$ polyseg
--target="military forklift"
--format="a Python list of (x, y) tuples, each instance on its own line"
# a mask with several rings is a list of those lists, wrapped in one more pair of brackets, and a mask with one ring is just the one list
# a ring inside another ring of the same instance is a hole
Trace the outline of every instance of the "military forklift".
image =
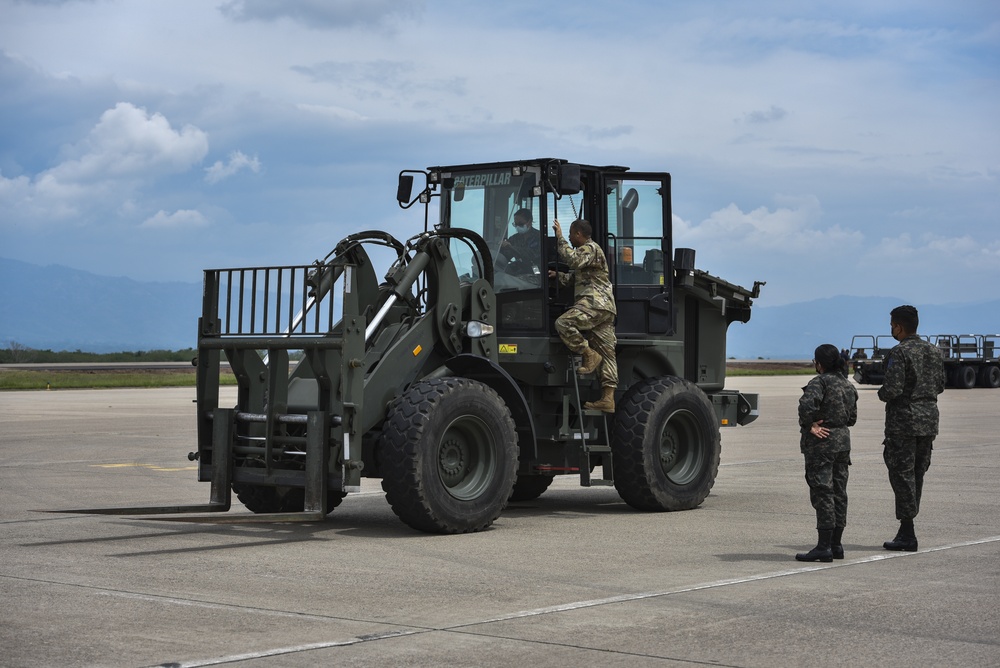
[[(585, 165), (547, 158), (405, 170), (399, 174), (397, 198), (400, 208), (423, 210), (423, 228), (404, 242), (383, 231), (363, 231), (344, 238), (326, 257), (309, 265), (215, 269), (205, 270), (203, 312), (198, 324), (197, 401), (198, 479), (212, 483), (209, 505), (162, 510), (228, 511), (232, 492), (252, 513), (296, 513), (300, 519), (321, 519), (361, 486), (361, 478), (378, 478), (394, 513), (414, 530), (448, 534), (488, 529), (509, 503), (534, 499), (545, 492), (556, 476), (575, 475), (583, 486), (613, 485), (626, 504), (641, 511), (684, 510), (700, 505), (714, 484), (720, 460), (720, 427), (750, 424), (757, 416), (757, 396), (725, 389), (726, 331), (731, 322), (747, 322), (762, 282), (747, 289), (697, 270), (694, 250), (672, 247), (670, 174), (630, 172), (626, 167)], [(582, 408), (602, 392), (595, 374), (577, 374), (581, 360), (562, 345), (553, 321), (573, 303), (573, 291), (549, 276), (549, 270), (563, 271), (551, 229), (557, 217), (567, 230), (574, 219), (587, 219), (607, 257), (617, 305), (619, 384), (614, 414)], [(537, 235), (534, 257), (509, 258), (515, 213), (530, 211), (531, 228), (517, 233)], [(238, 382), (236, 406), (220, 402), (220, 374), (226, 360)], [(380, 281), (372, 260), (387, 257), (388, 269)]]

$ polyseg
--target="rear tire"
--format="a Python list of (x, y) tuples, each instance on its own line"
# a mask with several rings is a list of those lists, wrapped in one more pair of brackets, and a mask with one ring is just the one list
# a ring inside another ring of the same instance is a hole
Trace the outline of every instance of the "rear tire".
[(512, 502), (534, 500), (544, 493), (554, 480), (554, 476), (546, 475), (518, 475), (514, 484), (509, 500)]
[(994, 365), (991, 365), (980, 368), (978, 376), (978, 384), (980, 387), (991, 388), (1000, 388), (1000, 366)]
[(620, 402), (615, 418), (611, 444), (613, 454), (614, 484), (622, 499), (636, 509), (648, 511), (683, 510), (694, 508), (701, 504), (714, 484), (720, 460), (720, 436), (717, 416), (707, 395), (692, 382), (673, 376), (663, 376), (644, 380), (630, 388)]
[[(304, 512), (304, 489), (300, 488), (241, 485), (233, 484), (232, 488), (241, 503), (253, 513), (285, 513)], [(339, 491), (329, 491), (327, 497), (328, 513), (341, 504), (346, 494)]]
[(963, 389), (970, 389), (975, 387), (977, 378), (976, 369), (968, 365), (960, 365), (954, 369), (953, 383), (956, 388)]
[(489, 527), (502, 512), (512, 492), (517, 464), (517, 435), (509, 410), (497, 393), (480, 381), (451, 377), (418, 382), (391, 403), (378, 445), (383, 490), (395, 514), (410, 527), (425, 532), (450, 534), (480, 531)]

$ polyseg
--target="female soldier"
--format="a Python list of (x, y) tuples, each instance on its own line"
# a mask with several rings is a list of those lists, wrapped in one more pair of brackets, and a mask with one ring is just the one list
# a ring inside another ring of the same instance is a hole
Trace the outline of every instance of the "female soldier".
[(798, 410), (801, 435), (800, 447), (805, 459), (805, 478), (810, 489), (810, 500), (816, 511), (818, 538), (817, 546), (808, 552), (795, 554), (796, 560), (829, 562), (844, 558), (842, 536), (846, 521), (848, 498), (846, 492), (850, 461), (850, 440), (849, 427), (855, 425), (857, 418), (857, 391), (847, 379), (847, 366), (836, 346), (824, 344), (816, 348), (813, 361), (818, 374), (804, 387)]

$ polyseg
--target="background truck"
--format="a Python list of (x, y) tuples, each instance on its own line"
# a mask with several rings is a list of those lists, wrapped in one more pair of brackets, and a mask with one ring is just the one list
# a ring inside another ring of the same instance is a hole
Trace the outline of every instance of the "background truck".
[[(1000, 334), (940, 334), (921, 337), (937, 346), (944, 359), (947, 386), (962, 389), (970, 389), (974, 387), (1000, 388)], [(880, 385), (884, 379), (886, 357), (896, 342), (891, 336), (856, 335), (852, 338), (851, 351), (854, 378), (858, 383)]]
[[(362, 477), (380, 478), (389, 504), (402, 521), (418, 530), (439, 533), (477, 532), (490, 526), (509, 502), (539, 497), (557, 475), (578, 475), (581, 485), (613, 485), (628, 505), (646, 511), (681, 510), (699, 506), (715, 482), (720, 456), (720, 427), (749, 423), (757, 417), (757, 396), (725, 389), (726, 331), (731, 322), (747, 322), (761, 283), (748, 290), (694, 268), (695, 250), (672, 247), (670, 174), (630, 172), (626, 167), (581, 165), (554, 158), (412, 169), (400, 172), (397, 199), (403, 210), (420, 205), (424, 228), (404, 242), (381, 230), (355, 233), (342, 240), (326, 257), (309, 265), (206, 269), (202, 312), (198, 327), (197, 388), (198, 448), (188, 456), (198, 462), (198, 479), (212, 483), (208, 505), (131, 510), (137, 512), (228, 511), (232, 492), (254, 513), (297, 513), (297, 519), (320, 519), (360, 487)], [(595, 374), (578, 375), (579, 358), (570, 354), (554, 331), (553, 321), (573, 302), (573, 292), (548, 277), (549, 269), (561, 269), (550, 224), (561, 215), (565, 231), (577, 216), (589, 220), (608, 258), (617, 302), (617, 412), (585, 411), (583, 403), (601, 395)], [(512, 254), (515, 213), (526, 209), (534, 222), (532, 253)], [(220, 366), (227, 360), (238, 382), (236, 406), (220, 402)], [(377, 279), (374, 257), (386, 259), (384, 279)]]

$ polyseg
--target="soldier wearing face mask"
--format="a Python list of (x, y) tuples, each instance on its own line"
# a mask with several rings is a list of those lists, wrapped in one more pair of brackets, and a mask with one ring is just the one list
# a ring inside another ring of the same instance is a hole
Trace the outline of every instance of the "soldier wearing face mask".
[(530, 209), (523, 208), (517, 211), (513, 217), (514, 233), (501, 244), (497, 260), (497, 266), (513, 276), (531, 276), (538, 275), (541, 252), (540, 231), (532, 226), (532, 214)]

